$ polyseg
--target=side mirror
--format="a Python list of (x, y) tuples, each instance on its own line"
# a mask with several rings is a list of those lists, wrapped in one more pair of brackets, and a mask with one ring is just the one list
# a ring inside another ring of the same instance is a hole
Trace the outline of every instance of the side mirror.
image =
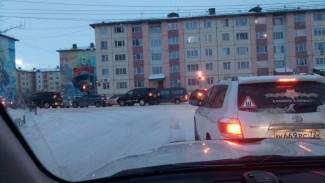
[(194, 106), (200, 106), (201, 104), (201, 102), (199, 100), (195, 99), (191, 100), (190, 99), (190, 104)]

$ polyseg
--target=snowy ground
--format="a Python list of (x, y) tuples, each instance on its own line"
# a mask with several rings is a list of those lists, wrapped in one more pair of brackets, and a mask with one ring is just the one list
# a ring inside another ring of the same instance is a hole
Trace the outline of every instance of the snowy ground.
[(56, 175), (68, 180), (76, 180), (88, 174), (93, 170), (104, 165), (113, 160), (132, 155), (150, 152), (154, 149), (171, 142), (179, 141), (194, 140), (193, 125), (193, 115), (196, 107), (186, 104), (177, 105), (173, 104), (163, 104), (151, 106), (127, 106), (125, 107), (115, 106), (100, 108), (93, 107), (85, 108), (74, 108), (38, 109), (37, 114), (31, 113), (27, 110), (8, 110), (14, 119), (26, 115), (26, 124), (19, 128), (42, 163), (52, 172)]

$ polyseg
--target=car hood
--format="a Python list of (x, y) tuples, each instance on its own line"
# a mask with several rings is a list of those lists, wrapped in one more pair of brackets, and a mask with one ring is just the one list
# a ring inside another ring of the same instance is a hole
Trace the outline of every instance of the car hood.
[(169, 144), (156, 149), (151, 150), (147, 153), (129, 156), (115, 160), (89, 173), (84, 179), (91, 179), (95, 178), (108, 177), (124, 170), (128, 170), (140, 168), (158, 166), (162, 165), (188, 163), (203, 162), (223, 160), (231, 159), (234, 160), (244, 157), (251, 156), (256, 157), (272, 155), (277, 155), (285, 157), (325, 156), (325, 141), (320, 139), (261, 139), (259, 140), (253, 140), (249, 142), (236, 142), (225, 140), (196, 141), (178, 142)]

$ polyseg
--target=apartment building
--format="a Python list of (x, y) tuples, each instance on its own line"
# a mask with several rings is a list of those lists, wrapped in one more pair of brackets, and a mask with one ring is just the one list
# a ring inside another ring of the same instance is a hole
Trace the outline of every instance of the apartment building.
[(36, 75), (36, 91), (60, 91), (60, 68), (58, 67), (59, 68), (51, 69), (37, 69), (35, 73)]
[(21, 96), (25, 96), (25, 97), (31, 94), (32, 93), (36, 92), (36, 75), (35, 70), (24, 70), (19, 67), (17, 70), (17, 82), (18, 92)]
[[(98, 85), (98, 93), (107, 94), (124, 93), (131, 89), (141, 87), (184, 87), (191, 91), (198, 88), (207, 87), (215, 83), (220, 79), (229, 76), (263, 75), (309, 73), (314, 72), (324, 75), (325, 59), (323, 52), (325, 45), (325, 9), (316, 9), (310, 10), (296, 9), (282, 11), (259, 13), (247, 13), (227, 15), (216, 15), (212, 13), (204, 16), (190, 17), (179, 17), (116, 22), (106, 22), (89, 25), (95, 29), (97, 73), (98, 82), (103, 84)], [(198, 80), (197, 75), (197, 71), (202, 71), (205, 80)]]

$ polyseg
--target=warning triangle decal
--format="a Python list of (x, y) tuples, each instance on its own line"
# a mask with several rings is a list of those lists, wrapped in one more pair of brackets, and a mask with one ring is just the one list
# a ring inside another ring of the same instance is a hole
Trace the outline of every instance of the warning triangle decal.
[(249, 109), (256, 108), (257, 107), (253, 100), (248, 96), (246, 96), (245, 100), (243, 102), (240, 107), (240, 108)]

